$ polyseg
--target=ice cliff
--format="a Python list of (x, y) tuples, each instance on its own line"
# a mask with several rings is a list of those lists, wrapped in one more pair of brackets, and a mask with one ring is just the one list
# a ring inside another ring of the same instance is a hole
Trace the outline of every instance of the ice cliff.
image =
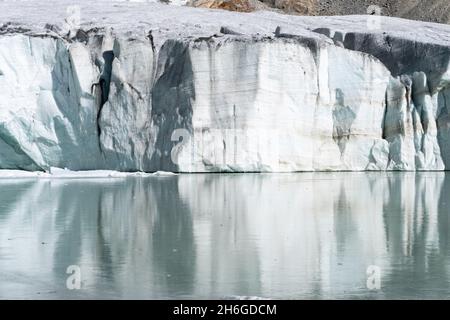
[(367, 16), (329, 17), (295, 17), (266, 12), (248, 14), (170, 6), (154, 3), (116, 3), (105, 9), (105, 3), (80, 2), (81, 24), (75, 28), (65, 16), (69, 1), (50, 1), (39, 4), (39, 15), (36, 11), (37, 1), (0, 2), (0, 169), (48, 170), (51, 166), (77, 170), (104, 169), (127, 171), (178, 171), (182, 172), (255, 171), (386, 170), (443, 170), (450, 167), (450, 26), (383, 17), (378, 29), (369, 28)]

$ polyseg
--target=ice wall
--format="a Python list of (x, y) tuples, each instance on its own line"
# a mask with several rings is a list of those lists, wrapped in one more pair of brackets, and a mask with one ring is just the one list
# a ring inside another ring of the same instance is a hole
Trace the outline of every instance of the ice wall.
[(13, 29), (0, 34), (0, 168), (34, 170), (47, 170), (51, 167), (65, 167), (72, 170), (105, 169), (129, 171), (233, 172), (268, 172), (361, 170), (443, 170), (450, 165), (450, 76), (449, 67), (450, 47), (446, 44), (398, 36), (380, 36), (321, 28), (284, 33), (279, 27), (271, 35), (245, 34), (224, 27), (209, 36), (160, 34), (156, 40), (150, 29), (143, 33), (119, 32), (106, 28), (79, 29), (75, 36), (65, 37), (50, 32), (45, 34)]

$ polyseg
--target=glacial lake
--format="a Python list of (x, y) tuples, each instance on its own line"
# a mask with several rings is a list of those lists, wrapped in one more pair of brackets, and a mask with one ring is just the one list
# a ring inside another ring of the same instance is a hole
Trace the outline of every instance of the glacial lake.
[[(450, 299), (450, 175), (442, 172), (410, 173), (341, 173), (254, 174), (200, 174), (159, 177), (143, 177), (107, 179), (0, 179), (0, 298), (39, 299), (90, 299), (94, 298), (141, 299), (243, 298), (304, 299)], [(81, 288), (69, 290), (68, 278), (77, 275)]]

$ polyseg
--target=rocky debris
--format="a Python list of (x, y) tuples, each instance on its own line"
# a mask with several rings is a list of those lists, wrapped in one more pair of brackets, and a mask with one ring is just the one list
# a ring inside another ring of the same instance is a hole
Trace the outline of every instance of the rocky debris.
[(362, 15), (362, 14), (391, 16), (417, 20), (444, 23), (450, 23), (450, 2), (446, 0), (361, 0), (357, 1), (347, 0), (243, 0), (192, 0), (187, 3), (188, 6), (222, 9), (233, 11), (249, 12), (259, 10), (274, 10), (290, 14), (300, 15), (323, 16), (346, 15)]

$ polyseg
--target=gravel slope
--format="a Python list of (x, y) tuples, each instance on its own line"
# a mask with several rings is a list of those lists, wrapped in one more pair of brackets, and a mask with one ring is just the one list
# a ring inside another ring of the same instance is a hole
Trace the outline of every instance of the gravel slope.
[[(342, 0), (259, 0), (259, 2), (265, 4), (267, 10), (273, 9), (282, 11), (286, 13), (305, 15), (319, 15), (323, 16), (338, 15), (359, 15), (368, 13), (369, 6), (376, 5), (380, 7), (382, 11), (382, 15), (433, 22), (446, 23), (450, 23), (450, 1), (446, 0)], [(188, 4), (198, 7), (217, 8), (235, 11), (250, 11), (260, 10), (261, 6), (255, 4), (258, 0), (191, 0)]]
[(350, 0), (318, 0), (318, 10), (315, 12), (319, 15), (338, 15), (361, 14), (367, 13), (367, 8), (371, 5), (375, 4), (381, 7), (383, 15), (393, 16), (417, 20), (445, 23), (450, 23), (450, 1), (446, 0), (356, 0), (358, 1)]

